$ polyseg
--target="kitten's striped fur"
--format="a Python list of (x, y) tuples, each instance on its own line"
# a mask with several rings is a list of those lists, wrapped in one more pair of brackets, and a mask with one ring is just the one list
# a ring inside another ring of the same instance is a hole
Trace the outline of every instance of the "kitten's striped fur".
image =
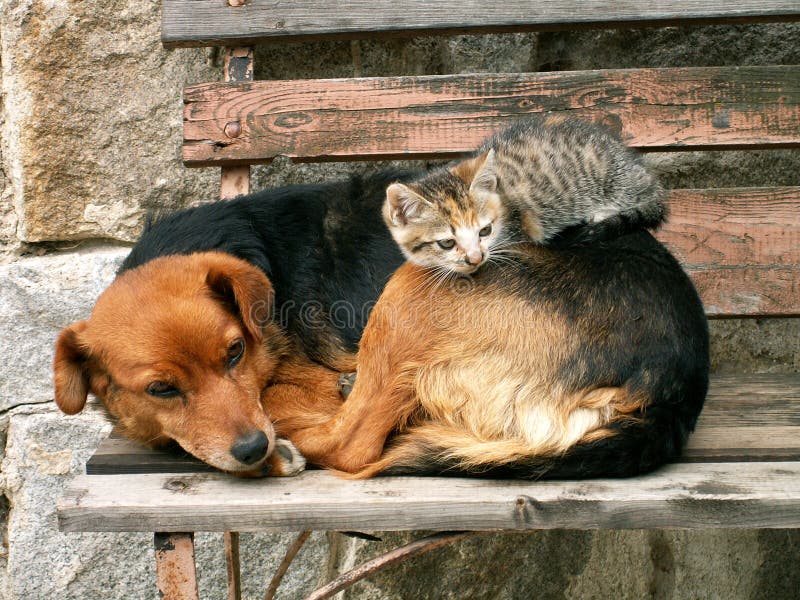
[(394, 238), (407, 258), (418, 265), (469, 274), (508, 245), (526, 239), (548, 246), (570, 243), (585, 243), (617, 236), (641, 228), (656, 228), (666, 217), (662, 188), (654, 174), (645, 166), (639, 155), (602, 127), (557, 115), (537, 115), (528, 117), (489, 138), (472, 157), (438, 170), (408, 184), (394, 183), (387, 190), (384, 218)]

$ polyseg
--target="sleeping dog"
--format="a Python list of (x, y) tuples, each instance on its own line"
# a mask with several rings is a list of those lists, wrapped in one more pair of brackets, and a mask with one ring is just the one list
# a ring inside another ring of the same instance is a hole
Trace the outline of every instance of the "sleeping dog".
[(54, 366), (55, 401), (68, 415), (82, 411), (89, 391), (99, 397), (125, 436), (156, 448), (175, 442), (198, 458), (218, 468), (241, 474), (284, 474), (296, 470), (302, 461), (289, 444), (277, 443), (270, 419), (261, 405), (261, 392), (270, 384), (273, 393), (295, 395), (311, 391), (339, 407), (338, 371), (354, 371), (356, 349), (371, 307), (394, 271), (404, 259), (386, 230), (380, 212), (388, 183), (411, 175), (389, 170), (372, 176), (319, 185), (291, 186), (181, 211), (149, 224), (120, 269), (118, 276), (98, 300), (89, 319), (68, 325), (57, 339)]
[[(362, 478), (381, 473), (463, 473), (533, 477), (627, 476), (645, 472), (677, 456), (696, 422), (708, 386), (708, 333), (704, 312), (691, 282), (671, 255), (646, 231), (592, 244), (554, 249), (522, 245), (514, 261), (486, 266), (472, 277), (441, 282), (426, 270), (407, 264), (391, 275), (403, 260), (379, 217), (386, 185), (407, 176), (388, 173), (328, 185), (285, 188), (179, 213), (150, 226), (125, 262), (119, 276), (99, 299), (89, 319), (64, 328), (55, 347), (55, 402), (70, 415), (83, 409), (88, 391), (98, 395), (127, 436), (156, 447), (174, 442), (210, 465), (241, 475), (292, 474), (304, 465), (294, 446), (312, 462)], [(339, 371), (353, 371), (361, 332), (355, 385), (346, 403), (339, 400)], [(387, 290), (369, 313), (388, 280)]]

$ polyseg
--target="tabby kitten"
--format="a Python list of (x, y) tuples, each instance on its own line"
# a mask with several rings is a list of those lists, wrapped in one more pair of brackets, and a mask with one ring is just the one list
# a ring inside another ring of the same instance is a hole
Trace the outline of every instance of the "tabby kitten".
[(486, 140), (473, 157), (434, 171), (409, 183), (393, 183), (388, 188), (383, 214), (390, 232), (407, 258), (416, 264), (467, 274), (476, 270), (494, 255), (500, 260), (504, 249), (526, 239), (548, 246), (589, 243), (618, 236), (637, 229), (658, 227), (666, 216), (662, 189), (653, 173), (646, 168), (639, 155), (602, 127), (578, 120), (555, 115), (538, 115), (525, 118)]

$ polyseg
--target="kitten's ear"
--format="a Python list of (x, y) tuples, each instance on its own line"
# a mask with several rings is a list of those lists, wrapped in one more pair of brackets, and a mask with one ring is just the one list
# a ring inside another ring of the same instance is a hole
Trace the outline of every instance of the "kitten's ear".
[(490, 149), (486, 155), (481, 166), (478, 168), (470, 185), (470, 192), (480, 191), (494, 193), (497, 188), (497, 177), (495, 155), (494, 149)]
[(495, 154), (494, 148), (487, 152), (470, 159), (463, 160), (451, 168), (452, 173), (470, 186), (470, 192), (480, 191), (495, 192), (497, 184)]
[(404, 226), (419, 216), (427, 202), (424, 198), (403, 184), (399, 183), (393, 183), (386, 189), (386, 201), (384, 207), (384, 216), (388, 224), (398, 226)]

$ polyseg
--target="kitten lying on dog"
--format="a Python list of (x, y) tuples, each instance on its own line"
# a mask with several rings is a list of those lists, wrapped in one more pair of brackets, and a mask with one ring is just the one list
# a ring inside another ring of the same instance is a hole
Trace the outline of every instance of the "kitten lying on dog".
[(501, 260), (518, 241), (529, 241), (550, 246), (567, 243), (589, 243), (615, 237), (631, 231), (660, 226), (666, 215), (662, 189), (654, 173), (647, 169), (638, 154), (604, 128), (587, 122), (558, 115), (533, 115), (520, 120), (489, 138), (473, 157), (433, 171), (411, 182), (396, 182), (389, 186), (384, 211), (384, 220), (407, 258), (418, 265), (464, 274), (473, 272), (488, 260)]
[[(187, 211), (159, 222), (146, 232), (88, 319), (65, 327), (58, 339), (54, 366), (56, 402), (68, 414), (81, 410), (90, 391), (98, 396), (129, 437), (153, 446), (175, 442), (208, 464), (241, 475), (292, 474), (304, 465), (292, 446), (275, 441), (285, 436), (312, 462), (362, 478), (382, 473), (458, 473), (536, 477), (628, 476), (647, 471), (679, 455), (701, 409), (708, 384), (708, 333), (704, 312), (691, 282), (671, 255), (645, 231), (635, 231), (588, 244), (519, 245), (512, 260), (486, 265), (470, 277), (441, 282), (433, 272), (408, 263), (391, 276), (403, 259), (379, 215), (385, 189), (398, 176), (387, 174), (335, 184), (289, 188)], [(338, 371), (352, 371), (362, 331), (356, 380), (348, 400), (341, 403)], [(366, 322), (367, 311), (388, 280), (387, 287)]]

